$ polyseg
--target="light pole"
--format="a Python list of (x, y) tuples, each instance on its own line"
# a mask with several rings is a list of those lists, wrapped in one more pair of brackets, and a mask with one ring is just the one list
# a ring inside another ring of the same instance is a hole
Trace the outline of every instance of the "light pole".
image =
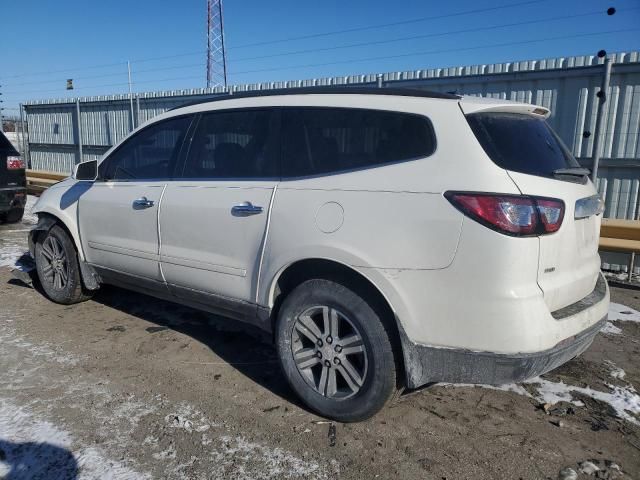
[(602, 133), (601, 133), (604, 115), (605, 106), (607, 102), (608, 96), (607, 94), (609, 87), (612, 66), (610, 58), (606, 57), (606, 50), (601, 50), (597, 53), (599, 58), (604, 58), (604, 70), (601, 88), (596, 95), (598, 98), (598, 104), (596, 118), (596, 122), (594, 134), (595, 135), (592, 154), (592, 170), (591, 174), (592, 180), (595, 184), (597, 180), (598, 170), (601, 153), (601, 141)]

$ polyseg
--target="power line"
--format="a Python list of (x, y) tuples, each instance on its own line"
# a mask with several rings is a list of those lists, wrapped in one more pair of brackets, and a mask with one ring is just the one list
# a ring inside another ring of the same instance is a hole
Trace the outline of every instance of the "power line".
[[(235, 63), (294, 55), (360, 47), (394, 43), (402, 41), (446, 36), (464, 33), (470, 33), (491, 30), (501, 28), (509, 28), (519, 26), (563, 20), (579, 18), (605, 13), (601, 10), (597, 10), (588, 12), (517, 22), (443, 32), (432, 33), (401, 37), (391, 39), (347, 44), (327, 47), (308, 49), (279, 53), (254, 57), (248, 57), (236, 59)], [(183, 68), (202, 67), (203, 63), (190, 64), (162, 67), (133, 71), (137, 74), (178, 69)], [(66, 81), (62, 78), (55, 80), (24, 82), (12, 84), (3, 84), (7, 86), (38, 85), (49, 84)], [(125, 74), (124, 70), (123, 72), (111, 73), (77, 77), (74, 78), (75, 81), (95, 78), (99, 78), (119, 76)], [(640, 9), (640, 7), (629, 7), (631, 8), (619, 9), (618, 12), (636, 10)], [(169, 56), (172, 58), (178, 57), (176, 56)], [(155, 57), (158, 58), (167, 58), (165, 57)]]
[[(561, 20), (578, 18), (602, 14), (602, 10), (583, 13), (561, 16), (503, 24), (457, 30), (451, 31), (408, 36), (391, 39), (356, 43), (327, 47), (300, 50), (253, 57), (247, 57), (235, 59), (234, 63), (253, 60), (257, 60), (285, 56), (326, 51), (330, 51), (347, 48), (351, 48), (392, 43), (403, 41), (437, 37), (453, 35), (463, 33), (468, 33), (491, 30), (499, 28), (507, 28)], [(640, 7), (633, 7), (623, 10), (638, 10)]]
[[(140, 70), (133, 70), (137, 74), (142, 73), (172, 70), (182, 68), (202, 67), (206, 65), (201, 62), (196, 64), (178, 65)], [(74, 77), (74, 82), (87, 79), (120, 76), (128, 75), (126, 71), (111, 73), (87, 76)], [(3, 86), (10, 86), (33, 85), (56, 83), (64, 82), (66, 78), (59, 78), (61, 79), (29, 82), (24, 82), (12, 84), (3, 84)]]
[(359, 62), (400, 58), (423, 55), (461, 51), (491, 48), (496, 48), (508, 46), (529, 44), (535, 43), (572, 38), (595, 36), (627, 32), (640, 31), (640, 28), (633, 28), (629, 29), (624, 29), (559, 36), (513, 42), (498, 43), (479, 46), (463, 47), (415, 52), (411, 53), (390, 55), (328, 62), (312, 64), (294, 65), (287, 67), (280, 67), (231, 72), (231, 75), (235, 75), (300, 68), (307, 68)]
[(318, 33), (259, 42), (230, 47), (235, 49), (252, 47), (256, 46), (271, 45), (277, 43), (281, 43), (290, 41), (324, 37), (329, 36), (346, 33), (350, 33), (369, 30), (410, 24), (413, 23), (418, 23), (430, 20), (434, 20), (487, 12), (527, 5), (537, 4), (549, 1), (550, 0), (528, 0), (515, 3), (501, 5), (497, 6), (473, 9), (459, 12), (438, 15), (428, 16), (388, 23), (358, 27), (346, 29)]
[[(3, 79), (14, 78), (18, 78), (28, 76), (32, 76), (45, 74), (56, 73), (61, 73), (78, 71), (80, 69), (74, 68), (69, 68), (71, 69), (53, 70), (45, 71), (14, 75), (1, 77)], [(115, 63), (105, 64), (86, 66), (81, 68), (80, 70), (86, 70), (91, 69), (104, 68), (114, 66), (119, 66), (126, 65), (126, 62), (119, 62)]]
[[(198, 78), (202, 78), (202, 74), (198, 76), (180, 77), (157, 79), (142, 81), (134, 82), (134, 85), (149, 83), (157, 83), (165, 81), (183, 80), (190, 79)], [(129, 82), (123, 82), (121, 83), (116, 83), (93, 85), (74, 88), (73, 90), (83, 90), (99, 88), (104, 87), (123, 86), (127, 86)], [(4, 93), (15, 94), (42, 93), (55, 92), (60, 92), (60, 88), (56, 89), (42, 90), (36, 90), (21, 92), (6, 92)]]
[[(236, 75), (273, 71), (280, 71), (294, 69), (309, 68), (369, 61), (410, 57), (452, 52), (504, 47), (544, 42), (572, 38), (578, 38), (614, 34), (619, 33), (640, 31), (640, 28), (630, 28), (605, 31), (576, 34), (558, 36), (512, 42), (508, 42), (489, 44), (477, 46), (430, 50), (400, 54), (352, 59), (328, 62), (297, 65), (232, 72), (229, 74)], [(196, 76), (192, 76), (157, 79), (135, 82), (135, 85), (180, 80), (200, 79), (201, 75)], [(129, 84), (127, 82), (120, 83), (104, 84), (77, 88), (77, 90), (95, 89), (96, 88), (116, 86), (125, 86)], [(36, 90), (29, 92), (5, 92), (8, 93), (18, 93), (22, 94), (31, 93), (36, 93), (59, 92), (60, 88), (53, 90)]]
[[(285, 38), (227, 47), (230, 50), (266, 45), (271, 45), (296, 40), (325, 37), (339, 34), (356, 32), (409, 24), (427, 21), (481, 13), (522, 6), (546, 2), (551, 0), (529, 0), (519, 2), (490, 7), (472, 9), (453, 13), (423, 17), (388, 23), (351, 28), (351, 29), (338, 30)], [(119, 66), (126, 65), (125, 61), (116, 63), (93, 65), (80, 68), (73, 68), (51, 71), (46, 71), (27, 73), (1, 77), (2, 79), (15, 78), (45, 74), (81, 71), (89, 69), (103, 68), (111, 66)], [(156, 57), (151, 57), (131, 60), (131, 62), (139, 63), (201, 54), (205, 52), (205, 49), (200, 51)]]

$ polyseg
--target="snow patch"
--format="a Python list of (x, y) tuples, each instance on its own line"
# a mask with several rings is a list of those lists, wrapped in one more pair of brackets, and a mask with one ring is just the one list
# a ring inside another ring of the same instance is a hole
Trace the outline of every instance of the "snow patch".
[(640, 420), (635, 416), (640, 415), (640, 398), (633, 386), (629, 385), (622, 387), (606, 384), (611, 391), (610, 393), (603, 392), (591, 389), (564, 384), (563, 382), (553, 382), (537, 377), (524, 383), (533, 384), (538, 392), (538, 398), (541, 402), (553, 404), (563, 400), (577, 405), (577, 401), (573, 400), (572, 393), (579, 393), (609, 404), (615, 411), (617, 416), (637, 425), (640, 425)]
[[(299, 477), (307, 478), (311, 475), (317, 476), (320, 472), (320, 467), (317, 463), (303, 460), (282, 449), (266, 447), (260, 444), (248, 441), (242, 437), (233, 437), (224, 436), (220, 438), (222, 445), (219, 451), (214, 451), (212, 455), (225, 464), (234, 465), (239, 459), (248, 460), (261, 464), (259, 470), (261, 478), (274, 479)], [(255, 474), (241, 470), (236, 473), (236, 479), (254, 479)]]
[[(640, 426), (640, 396), (632, 385), (622, 386), (622, 387), (609, 384), (604, 384), (611, 390), (609, 393), (566, 384), (562, 382), (553, 382), (537, 377), (523, 383), (532, 386), (537, 391), (537, 395), (531, 395), (522, 385), (508, 384), (496, 386), (481, 384), (452, 384), (446, 383), (438, 384), (447, 387), (462, 387), (481, 388), (511, 392), (530, 398), (534, 398), (541, 403), (552, 405), (561, 402), (567, 402), (579, 407), (584, 407), (584, 402), (574, 399), (572, 393), (578, 393), (606, 403), (612, 407), (618, 417)], [(608, 362), (612, 366), (611, 375), (615, 378), (621, 380), (625, 377), (625, 371)]]
[(176, 412), (169, 414), (164, 417), (165, 423), (171, 428), (183, 429), (189, 433), (194, 432), (204, 432), (208, 430), (212, 427), (216, 427), (220, 426), (219, 424), (212, 422), (200, 412), (198, 411), (190, 405), (183, 403), (181, 403), (178, 407)]
[(4, 315), (0, 315), (0, 320), (4, 322), (0, 335), (0, 342), (3, 346), (14, 347), (26, 351), (35, 356), (44, 357), (48, 360), (56, 362), (63, 365), (73, 366), (77, 365), (80, 359), (79, 357), (63, 351), (59, 346), (53, 348), (45, 344), (35, 345), (28, 341), (23, 337), (17, 334), (11, 326), (13, 320), (5, 317)]
[(608, 360), (605, 360), (605, 364), (610, 368), (610, 375), (614, 378), (621, 380), (623, 380), (626, 375), (626, 373), (623, 369), (618, 367), (612, 362)]
[(0, 267), (5, 266), (10, 267), (14, 267), (18, 259), (24, 254), (26, 250), (24, 246), (22, 245), (11, 243), (4, 243), (0, 245)]
[[(4, 235), (0, 239), (0, 266), (16, 267), (16, 262), (27, 250), (26, 246), (25, 248), (27, 231), (23, 232), (16, 232), (10, 235), (11, 239)], [(36, 215), (32, 213), (33, 208), (39, 197), (28, 195), (25, 207), (25, 213), (21, 223), (15, 224), (10, 224), (6, 226), (8, 231), (17, 230), (23, 230), (30, 229), (33, 225), (37, 224), (38, 219)]]
[(71, 478), (81, 480), (106, 479), (131, 480), (149, 478), (149, 476), (132, 470), (118, 462), (109, 459), (103, 456), (101, 451), (94, 447), (79, 448), (72, 452), (75, 442), (70, 433), (45, 420), (39, 418), (27, 409), (0, 398), (0, 431), (2, 435), (0, 447), (4, 454), (0, 464), (0, 473), (9, 478), (55, 478), (64, 479)]
[(609, 309), (608, 320), (613, 321), (627, 321), (640, 322), (640, 312), (630, 307), (621, 304), (615, 303), (610, 303)]
[(614, 335), (622, 334), (622, 329), (619, 328), (609, 321), (606, 321), (604, 325), (600, 331), (605, 334), (609, 334)]

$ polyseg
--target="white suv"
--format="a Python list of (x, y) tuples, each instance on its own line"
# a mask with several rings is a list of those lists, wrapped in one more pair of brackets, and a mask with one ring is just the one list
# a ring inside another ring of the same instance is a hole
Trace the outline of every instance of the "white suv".
[(316, 412), (341, 421), (356, 421), (372, 416), (399, 390), (440, 381), (496, 384), (522, 380), (549, 371), (584, 351), (601, 327), (608, 311), (609, 289), (599, 270), (598, 241), (602, 204), (589, 178), (545, 121), (549, 110), (533, 105), (420, 91), (346, 88), (280, 91), (235, 95), (174, 109), (144, 124), (100, 160), (79, 164), (74, 176), (46, 190), (35, 207), (40, 222), (30, 234), (38, 275), (47, 296), (65, 305), (87, 299), (102, 283), (113, 284), (257, 325), (273, 334), (283, 371), (294, 391)]

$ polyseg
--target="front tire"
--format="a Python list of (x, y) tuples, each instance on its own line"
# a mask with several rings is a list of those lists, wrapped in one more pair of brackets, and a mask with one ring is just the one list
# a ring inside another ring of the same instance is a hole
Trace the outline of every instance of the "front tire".
[(293, 290), (285, 299), (279, 312), (276, 330), (277, 348), (282, 368), (292, 388), (306, 405), (323, 416), (344, 422), (360, 421), (371, 417), (378, 412), (395, 393), (398, 370), (396, 364), (390, 332), (384, 320), (366, 300), (346, 287), (333, 281), (316, 279), (304, 282)]
[(58, 225), (54, 225), (49, 231), (39, 236), (35, 244), (36, 268), (41, 285), (47, 296), (54, 302), (67, 305), (81, 302), (90, 299), (92, 295), (85, 290), (82, 284), (77, 254), (74, 244), (65, 230)]
[(12, 208), (6, 215), (5, 219), (6, 223), (16, 223), (21, 221), (23, 217), (24, 213), (24, 208)]

